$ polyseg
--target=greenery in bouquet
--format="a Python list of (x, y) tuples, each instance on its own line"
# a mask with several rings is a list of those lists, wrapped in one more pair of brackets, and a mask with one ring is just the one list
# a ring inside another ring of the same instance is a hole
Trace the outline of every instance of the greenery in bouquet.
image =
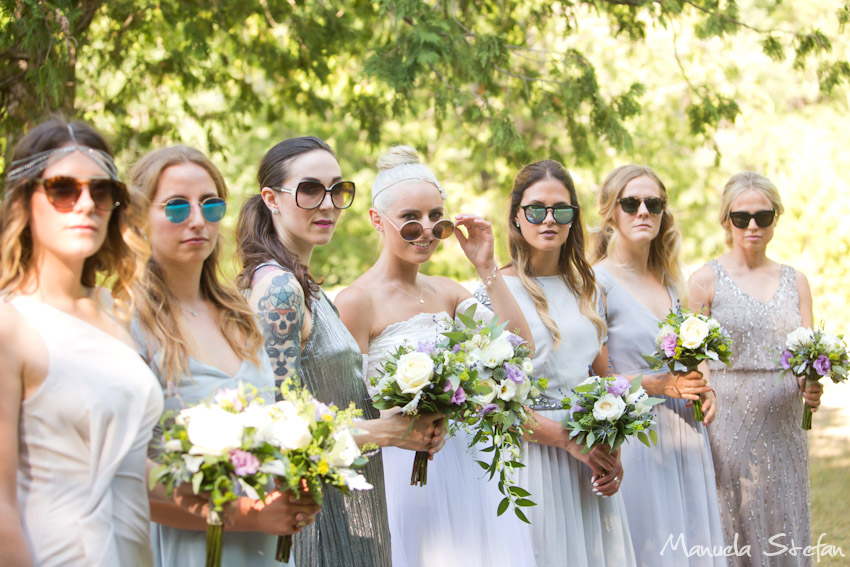
[[(778, 362), (781, 368), (780, 379), (788, 373), (806, 380), (806, 386), (816, 383), (823, 377), (828, 377), (835, 383), (846, 382), (850, 359), (843, 336), (826, 333), (821, 329), (812, 329), (800, 327), (788, 334), (786, 341), (786, 348), (782, 353)], [(802, 423), (802, 429), (810, 430), (812, 425), (812, 408), (805, 402)]]
[[(714, 360), (728, 365), (732, 351), (732, 339), (714, 318), (677, 307), (666, 318), (659, 322), (660, 329), (655, 341), (656, 349), (653, 353), (643, 355), (652, 368), (657, 370), (666, 366), (670, 372), (687, 372), (696, 370), (702, 360)], [(695, 421), (700, 422), (704, 419), (701, 401), (696, 399), (693, 403)]]
[(640, 385), (640, 379), (635, 379), (633, 383), (623, 376), (592, 376), (571, 390), (571, 394), (562, 400), (562, 406), (570, 413), (562, 422), (562, 426), (570, 431), (570, 437), (583, 447), (582, 453), (589, 452), (594, 445), (605, 444), (611, 453), (630, 437), (636, 437), (648, 447), (657, 442), (657, 434), (654, 428), (655, 423), (651, 410), (654, 405), (662, 403), (664, 399), (650, 397)]

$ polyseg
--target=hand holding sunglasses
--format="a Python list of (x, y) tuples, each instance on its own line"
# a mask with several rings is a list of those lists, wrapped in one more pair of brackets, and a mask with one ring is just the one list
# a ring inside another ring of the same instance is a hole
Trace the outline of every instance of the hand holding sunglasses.
[(775, 210), (763, 210), (755, 213), (751, 213), (740, 211), (729, 212), (730, 219), (735, 227), (740, 229), (744, 229), (748, 228), (751, 219), (754, 219), (758, 227), (763, 228), (769, 227), (773, 223), (775, 216)]
[[(164, 208), (167, 220), (175, 224), (181, 223), (187, 220), (191, 212), (192, 205), (186, 198), (179, 197), (170, 199), (166, 202), (157, 205)], [(199, 202), (203, 218), (208, 222), (215, 223), (220, 221), (224, 217), (226, 210), (226, 202), (222, 199), (218, 197), (209, 197)]]
[(314, 209), (319, 207), (325, 198), (326, 194), (330, 193), (333, 206), (338, 209), (346, 209), (352, 204), (355, 194), (355, 183), (350, 181), (340, 181), (327, 188), (320, 182), (308, 180), (299, 182), (293, 190), (282, 187), (269, 187), (273, 190), (280, 192), (293, 194), (297, 207), (304, 209)]
[(55, 209), (61, 212), (70, 212), (81, 196), (83, 188), (87, 189), (96, 209), (102, 212), (108, 212), (121, 205), (121, 197), (126, 194), (126, 186), (120, 182), (108, 177), (79, 178), (67, 176), (55, 176), (57, 177), (35, 179), (42, 186), (48, 200)]
[(632, 197), (618, 198), (618, 202), (624, 212), (631, 215), (636, 214), (640, 207), (641, 202), (645, 205), (647, 210), (650, 214), (657, 215), (663, 212), (666, 203), (663, 199), (656, 197), (642, 198)]

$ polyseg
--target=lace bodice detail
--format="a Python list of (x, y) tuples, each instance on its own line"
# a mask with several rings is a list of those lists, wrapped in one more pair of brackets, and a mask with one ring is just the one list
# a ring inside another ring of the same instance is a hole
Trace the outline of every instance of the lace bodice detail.
[[(777, 362), (788, 333), (802, 324), (795, 270), (789, 266), (782, 265), (779, 286), (770, 300), (764, 303), (745, 293), (731, 278), (722, 266), (715, 259), (708, 262), (714, 273), (714, 295), (710, 312), (730, 334), (733, 341), (733, 352), (730, 368), (738, 370), (769, 370), (778, 368)], [(712, 363), (710, 368), (719, 368), (718, 363)]]

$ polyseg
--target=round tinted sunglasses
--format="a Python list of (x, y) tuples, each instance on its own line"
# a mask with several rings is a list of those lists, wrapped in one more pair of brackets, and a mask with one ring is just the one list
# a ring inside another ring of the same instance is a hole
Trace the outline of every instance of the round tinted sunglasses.
[(644, 198), (630, 197), (618, 199), (618, 202), (625, 213), (630, 214), (635, 214), (640, 207), (641, 202), (644, 203), (649, 213), (656, 215), (662, 213), (665, 207), (666, 203), (663, 199), (655, 197)]
[(55, 209), (62, 212), (67, 212), (71, 211), (80, 197), (85, 186), (88, 190), (89, 195), (93, 202), (96, 209), (103, 212), (108, 212), (121, 205), (121, 198), (126, 192), (126, 186), (122, 183), (106, 177), (78, 178), (67, 176), (55, 176), (57, 177), (35, 179), (42, 186), (48, 200)]
[(271, 189), (281, 192), (293, 194), (297, 207), (305, 209), (314, 209), (319, 207), (325, 198), (326, 194), (330, 193), (333, 206), (338, 209), (346, 209), (352, 204), (355, 194), (355, 186), (354, 182), (348, 181), (340, 181), (327, 188), (321, 183), (317, 181), (302, 181), (293, 189), (289, 189), (282, 187), (271, 187)]
[[(410, 220), (404, 223), (399, 227), (387, 218), (386, 220), (398, 231), (402, 239), (406, 241), (416, 241), (425, 231), (424, 225), (420, 222), (416, 220)], [(432, 235), (436, 238), (441, 240), (449, 238), (453, 233), (454, 229), (454, 225), (452, 221), (447, 219), (442, 219), (435, 222), (431, 227)]]
[(562, 225), (568, 224), (572, 222), (578, 209), (576, 206), (568, 205), (547, 206), (536, 204), (522, 206), (526, 220), (533, 224), (540, 224), (544, 222), (547, 216), (549, 211), (552, 211), (552, 215), (555, 222)]
[(769, 226), (773, 223), (775, 215), (775, 210), (763, 210), (755, 213), (751, 213), (739, 211), (729, 213), (730, 219), (735, 227), (741, 229), (746, 229), (749, 225), (751, 219), (754, 219), (758, 227), (765, 228)]
[[(164, 208), (166, 218), (171, 222), (177, 224), (181, 223), (187, 220), (191, 212), (192, 205), (186, 198), (173, 198), (164, 203), (158, 205)], [(226, 202), (222, 199), (218, 197), (208, 197), (199, 203), (203, 218), (208, 222), (218, 222), (224, 217), (226, 210)]]

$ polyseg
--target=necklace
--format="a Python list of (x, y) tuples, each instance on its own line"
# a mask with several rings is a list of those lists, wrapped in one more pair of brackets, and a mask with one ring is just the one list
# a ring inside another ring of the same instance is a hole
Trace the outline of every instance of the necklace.
[(181, 304), (181, 309), (185, 312), (189, 314), (194, 317), (198, 317), (199, 311), (193, 311)]
[(424, 292), (424, 285), (420, 284), (420, 292), (419, 297), (408, 293), (394, 283), (382, 277), (381, 276), (381, 280), (385, 282), (392, 286), (405, 295), (414, 299), (418, 300), (420, 304), (424, 304), (423, 296)]

